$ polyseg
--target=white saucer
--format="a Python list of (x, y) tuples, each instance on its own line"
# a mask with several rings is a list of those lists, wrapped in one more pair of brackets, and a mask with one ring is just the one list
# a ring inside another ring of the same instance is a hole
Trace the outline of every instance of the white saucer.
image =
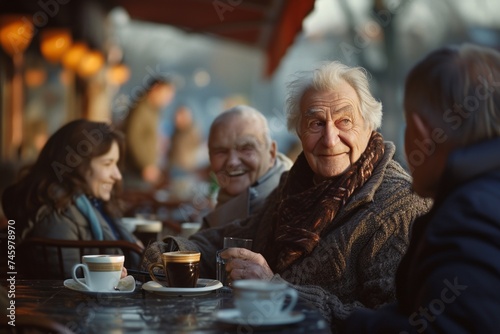
[(296, 323), (302, 321), (305, 317), (304, 313), (297, 312), (293, 312), (285, 313), (277, 317), (270, 318), (256, 317), (253, 319), (246, 319), (242, 317), (238, 309), (225, 309), (219, 310), (216, 314), (216, 319), (221, 322), (237, 325), (247, 325), (256, 327), (261, 326), (271, 326), (284, 325)]
[[(112, 294), (114, 295), (127, 294), (131, 293), (135, 291), (135, 280), (133, 276), (129, 275), (120, 280), (117, 286), (120, 290), (118, 291), (115, 290), (102, 292), (104, 291), (97, 292), (89, 290), (79, 284), (78, 285), (73, 278), (64, 280), (64, 286), (72, 290), (73, 290), (88, 294)], [(79, 278), (78, 280), (85, 283), (85, 278)]]
[(142, 288), (147, 291), (170, 296), (195, 296), (207, 294), (222, 287), (223, 286), (221, 282), (217, 280), (200, 278), (197, 282), (197, 286), (194, 288), (167, 287), (166, 287), (154, 281), (149, 281), (143, 284)]

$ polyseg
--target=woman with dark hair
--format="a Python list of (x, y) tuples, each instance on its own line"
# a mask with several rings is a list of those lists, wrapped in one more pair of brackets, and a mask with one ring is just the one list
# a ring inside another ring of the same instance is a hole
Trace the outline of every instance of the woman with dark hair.
[[(54, 239), (77, 240), (126, 240), (132, 242), (139, 242), (134, 236), (118, 223), (120, 213), (117, 195), (122, 177), (119, 168), (124, 149), (124, 138), (122, 133), (116, 131), (109, 124), (82, 120), (75, 120), (65, 125), (51, 136), (40, 153), (34, 165), (22, 171), (19, 179), (5, 190), (2, 200), (3, 208), (7, 218), (16, 220), (17, 235), (21, 244), (27, 237), (42, 237)], [(65, 267), (70, 269), (72, 264), (80, 262), (78, 251), (65, 253)]]

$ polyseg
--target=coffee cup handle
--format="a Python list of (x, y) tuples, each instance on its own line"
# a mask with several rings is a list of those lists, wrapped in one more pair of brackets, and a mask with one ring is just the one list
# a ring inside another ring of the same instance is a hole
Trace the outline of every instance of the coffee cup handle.
[(298, 293), (295, 289), (289, 288), (285, 291), (285, 296), (289, 296), (290, 297), (290, 301), (288, 305), (282, 309), (283, 314), (284, 313), (287, 313), (291, 311), (295, 306), (297, 302), (298, 298)]
[(163, 269), (163, 265), (160, 263), (153, 263), (149, 265), (148, 269), (151, 279), (158, 283), (158, 284), (163, 285), (164, 285), (164, 281), (163, 284), (156, 276), (153, 270), (155, 268), (159, 268)]
[(90, 277), (88, 269), (86, 265), (82, 264), (77, 264), (73, 266), (72, 273), (72, 277), (74, 281), (78, 284), (82, 286), (88, 290), (91, 290), (90, 286), (86, 284), (79, 280), (76, 274), (78, 268), (82, 268), (84, 273), (84, 277)]

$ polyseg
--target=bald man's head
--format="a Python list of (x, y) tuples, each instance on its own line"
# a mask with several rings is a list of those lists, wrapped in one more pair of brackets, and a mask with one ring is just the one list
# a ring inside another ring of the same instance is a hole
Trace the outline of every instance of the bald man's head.
[(277, 151), (276, 144), (271, 138), (266, 118), (257, 110), (248, 106), (240, 105), (227, 110), (216, 118), (211, 125), (208, 143), (211, 167), (217, 178), (222, 191), (231, 196), (236, 196), (244, 191), (252, 185), (268, 171), (273, 167)]

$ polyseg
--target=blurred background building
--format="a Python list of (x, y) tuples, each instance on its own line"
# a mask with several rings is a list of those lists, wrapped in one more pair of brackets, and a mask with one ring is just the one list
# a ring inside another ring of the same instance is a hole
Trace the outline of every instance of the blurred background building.
[[(164, 109), (158, 129), (164, 138), (164, 151), (168, 150), (169, 140), (173, 132), (173, 113), (180, 106), (186, 106), (192, 111), (193, 117), (205, 140), (212, 118), (234, 104), (246, 103), (262, 111), (268, 118), (274, 136), (281, 151), (286, 153), (297, 141), (295, 135), (287, 132), (284, 107), (286, 84), (296, 71), (311, 69), (326, 60), (338, 60), (347, 64), (363, 66), (369, 72), (375, 96), (382, 101), (384, 107), (383, 136), (397, 144), (397, 159), (404, 164), (402, 140), (404, 125), (402, 109), (402, 93), (406, 72), (418, 59), (434, 48), (451, 43), (473, 42), (498, 48), (500, 44), (500, 2), (495, 0), (188, 0), (41, 0), (37, 1), (18, 0), (0, 2), (0, 55), (1, 189), (10, 182), (19, 168), (35, 159), (46, 138), (67, 121), (80, 117), (114, 122), (118, 125), (124, 119), (131, 103), (143, 93), (148, 81), (154, 76), (165, 76), (176, 82), (175, 100)], [(200, 166), (207, 162), (206, 151), (201, 150), (198, 157)]]

